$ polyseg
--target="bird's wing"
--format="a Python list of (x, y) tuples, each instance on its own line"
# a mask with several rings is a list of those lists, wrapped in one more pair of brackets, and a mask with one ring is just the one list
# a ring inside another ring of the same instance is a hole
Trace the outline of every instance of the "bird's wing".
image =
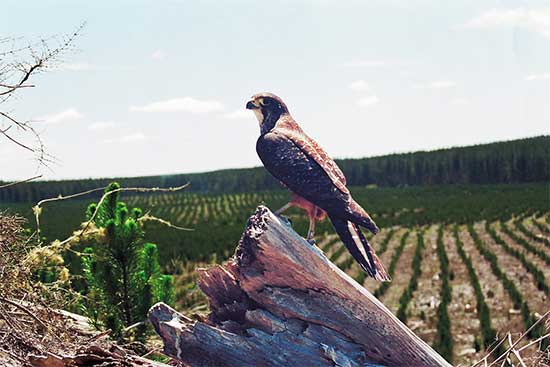
[[(292, 191), (302, 197), (331, 214), (340, 216), (369, 229), (375, 235), (379, 229), (365, 210), (353, 200), (345, 184), (345, 180), (340, 179), (341, 172), (336, 165), (326, 154), (322, 149), (316, 150), (314, 145), (286, 130), (275, 129), (259, 138), (256, 146), (258, 154), (266, 169)], [(328, 159), (322, 159), (323, 155)]]
[(346, 179), (343, 173), (334, 160), (328, 156), (328, 155), (318, 143), (304, 134), (288, 130), (281, 131), (298, 146), (301, 150), (315, 161), (326, 173), (337, 188), (345, 194), (349, 194), (349, 191), (346, 186)]
[[(292, 191), (318, 206), (328, 209), (338, 210), (343, 213), (349, 204), (349, 194), (338, 189), (333, 179), (326, 171), (311, 155), (284, 132), (272, 131), (258, 138), (256, 149), (259, 156), (267, 170), (284, 184)], [(326, 208), (330, 204), (331, 208)], [(322, 203), (330, 203), (325, 205)]]

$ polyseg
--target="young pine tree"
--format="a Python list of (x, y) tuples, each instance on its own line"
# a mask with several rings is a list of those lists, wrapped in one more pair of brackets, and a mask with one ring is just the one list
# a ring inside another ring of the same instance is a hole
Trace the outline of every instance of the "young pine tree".
[[(172, 304), (174, 296), (173, 282), (171, 276), (161, 274), (158, 259), (157, 245), (150, 243), (143, 244), (144, 232), (139, 219), (143, 212), (137, 207), (130, 211), (123, 202), (119, 201), (119, 183), (110, 183), (105, 192), (109, 194), (99, 207), (95, 203), (88, 205), (87, 214), (89, 220), (97, 210), (93, 223), (97, 228), (100, 235), (96, 236), (93, 244), (85, 249), (82, 259), (83, 272), (86, 285), (83, 309), (93, 325), (99, 328), (112, 329), (112, 335), (121, 339), (123, 328), (146, 319), (148, 309), (156, 302), (161, 301)], [(146, 331), (146, 327), (139, 327), (137, 331), (137, 337), (143, 337)]]

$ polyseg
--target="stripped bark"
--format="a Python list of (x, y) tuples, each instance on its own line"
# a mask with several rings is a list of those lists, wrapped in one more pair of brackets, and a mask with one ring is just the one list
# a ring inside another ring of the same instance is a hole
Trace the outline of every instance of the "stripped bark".
[(250, 219), (234, 256), (226, 265), (200, 270), (200, 286), (210, 301), (211, 313), (207, 320), (193, 321), (160, 302), (151, 308), (149, 317), (164, 342), (164, 352), (191, 366), (403, 366), (450, 366), (447, 362), (404, 325), (379, 301), (326, 258), (317, 247), (312, 246), (292, 230), (288, 224), (261, 205)]

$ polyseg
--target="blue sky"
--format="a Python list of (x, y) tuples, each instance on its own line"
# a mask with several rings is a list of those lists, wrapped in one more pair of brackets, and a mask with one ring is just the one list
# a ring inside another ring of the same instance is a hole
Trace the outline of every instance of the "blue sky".
[[(22, 119), (33, 119), (49, 150), (60, 161), (49, 170), (38, 169), (48, 179), (166, 174), (260, 165), (254, 147), (259, 131), (254, 115), (243, 108), (249, 96), (261, 91), (273, 91), (285, 100), (297, 122), (334, 157), (360, 157), (494, 141), (550, 133), (550, 1), (347, 1), (325, 0), (245, 1), (142, 0), (122, 1), (26, 1), (4, 0), (2, 35), (19, 37), (19, 43), (71, 32), (83, 21), (87, 23), (72, 52), (65, 54), (53, 69), (32, 80), (38, 87), (21, 90), (18, 98), (4, 107)], [(1, 179), (24, 179), (38, 171), (33, 156), (4, 141), (0, 141)]]

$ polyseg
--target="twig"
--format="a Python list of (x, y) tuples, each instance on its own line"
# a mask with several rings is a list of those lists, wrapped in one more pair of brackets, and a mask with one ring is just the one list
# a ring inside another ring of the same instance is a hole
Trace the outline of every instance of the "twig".
[(5, 348), (0, 346), (0, 350), (1, 350), (9, 355), (13, 358), (23, 363), (24, 364), (28, 363), (27, 362), (25, 359), (15, 354), (9, 350), (5, 349)]
[[(28, 83), (30, 78), (46, 68), (53, 63), (60, 54), (70, 49), (75, 40), (81, 33), (86, 23), (84, 22), (77, 27), (75, 31), (63, 37), (60, 43), (53, 49), (48, 46), (46, 40), (42, 39), (36, 46), (40, 45), (40, 49), (35, 49), (35, 45), (30, 44), (25, 47), (19, 48), (13, 48), (5, 52), (0, 52), (0, 59), (9, 54), (11, 58), (17, 53), (24, 50), (28, 51), (28, 57), (14, 60), (8, 63), (3, 61), (0, 65), (0, 105), (4, 103), (20, 89), (35, 87), (35, 85)], [(52, 163), (50, 155), (46, 153), (43, 143), (38, 133), (30, 126), (29, 121), (22, 122), (12, 116), (8, 113), (0, 111), (0, 117), (4, 118), (12, 125), (16, 125), (24, 131), (29, 132), (34, 135), (38, 142), (38, 147), (30, 146), (8, 134), (9, 127), (5, 129), (0, 129), (0, 135), (4, 136), (14, 144), (37, 155), (36, 159), (39, 164), (48, 168), (48, 163)], [(6, 38), (0, 38), (0, 43), (5, 42)]]
[[(26, 131), (26, 130), (28, 126), (25, 126), (28, 124), (19, 121), (12, 117), (8, 114), (4, 112), (0, 111), (0, 116), (1, 116), (7, 119), (18, 126), (19, 127), (23, 130)], [(4, 131), (6, 131), (5, 129)]]
[[(492, 367), (494, 365), (503, 358), (507, 358), (507, 357), (515, 348), (519, 343), (522, 340), (528, 335), (530, 331), (536, 327), (539, 324), (546, 318), (550, 315), (550, 311), (548, 311), (524, 332), (504, 353), (493, 361), (488, 367)], [(475, 367), (479, 362), (475, 364), (471, 367)]]
[(151, 350), (145, 354), (141, 356), (141, 358), (145, 358), (154, 353), (158, 353), (162, 352), (162, 349), (160, 348), (155, 348)]
[(39, 59), (38, 61), (27, 70), (25, 72), (22, 78), (16, 85), (9, 87), (8, 86), (6, 91), (0, 92), (0, 96), (12, 93), (16, 90), (23, 87), (23, 85), (29, 78), (33, 72), (40, 68), (44, 66), (44, 59)]
[(160, 223), (170, 228), (173, 228), (178, 230), (187, 231), (193, 231), (196, 229), (190, 228), (182, 227), (175, 225), (168, 221), (149, 214), (149, 213), (144, 214), (146, 215), (141, 216), (138, 220), (139, 222), (152, 221)]
[(150, 322), (147, 318), (147, 320), (142, 320), (144, 321), (137, 322), (123, 329), (124, 332), (128, 332), (130, 330), (139, 326), (148, 324)]
[(2, 189), (13, 186), (19, 184), (28, 182), (42, 177), (44, 175), (38, 175), (33, 177), (19, 181), (13, 182), (3, 185), (0, 186), (0, 189)]
[(523, 350), (528, 348), (535, 344), (536, 344), (543, 340), (547, 338), (550, 338), (550, 333), (548, 333), (532, 341), (524, 346), (523, 346), (517, 351), (521, 353)]
[(93, 341), (95, 341), (101, 339), (105, 337), (109, 337), (109, 336), (112, 331), (109, 329), (107, 329), (107, 330), (93, 336), (88, 340), (88, 343), (90, 343)]
[(24, 312), (32, 318), (41, 325), (44, 329), (48, 329), (46, 325), (36, 316), (29, 310), (25, 307), (18, 303), (2, 297), (0, 297), (0, 301), (6, 303), (7, 303), (19, 309)]
[(105, 187), (100, 187), (102, 188), (97, 188), (78, 193), (65, 196), (61, 195), (57, 197), (53, 198), (44, 199), (40, 201), (36, 204), (36, 207), (39, 207), (43, 204), (48, 202), (66, 200), (74, 198), (96, 192), (105, 190)]
[(1, 306), (0, 307), (0, 317), (2, 317), (6, 322), (11, 329), (12, 332), (14, 332), (14, 335), (19, 338), (19, 334), (18, 334), (20, 330), (14, 323), (13, 319), (12, 318), (6, 310)]
[(35, 85), (21, 85), (17, 86), (4, 84), (0, 83), (0, 87), (2, 88), (11, 89), (24, 88), (35, 87)]
[[(73, 240), (82, 236), (87, 230), (97, 215), (101, 207), (101, 205), (109, 195), (119, 192), (174, 192), (182, 190), (189, 186), (189, 182), (185, 184), (177, 187), (161, 188), (157, 187), (151, 188), (133, 187), (135, 188), (120, 188), (112, 190), (103, 194), (98, 203), (95, 210), (88, 221), (86, 221), (82, 229), (76, 232), (71, 236), (56, 244), (58, 246), (63, 246)], [(95, 192), (106, 189), (104, 188), (95, 188), (97, 189), (88, 190), (84, 192), (70, 195), (65, 197), (61, 196), (54, 198), (45, 199), (38, 202), (36, 206), (33, 207), (37, 228), (36, 233), (40, 233), (40, 225), (39, 218), (42, 209), (40, 206), (45, 203), (48, 202), (65, 200)]]
[[(3, 135), (8, 139), (17, 145), (29, 151), (34, 152), (35, 152), (35, 150), (24, 144), (15, 139), (6, 133), (5, 130), (0, 130), (0, 133)], [(0, 114), (2, 114), (1, 111)]]

